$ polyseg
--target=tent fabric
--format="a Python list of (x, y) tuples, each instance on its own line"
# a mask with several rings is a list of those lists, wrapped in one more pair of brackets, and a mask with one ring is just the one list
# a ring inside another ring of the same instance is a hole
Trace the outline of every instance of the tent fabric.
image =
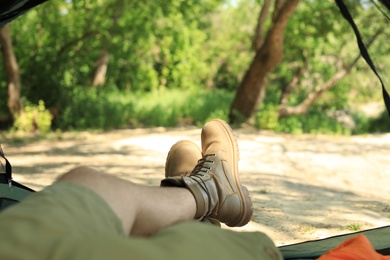
[(12, 180), (11, 179), (11, 183), (9, 183), (7, 177), (6, 179), (6, 175), (1, 173), (0, 176), (0, 212), (9, 206), (10, 206), (22, 200), (31, 194), (35, 192), (31, 189), (19, 183)]
[(1, 2), (0, 11), (0, 29), (5, 25), (30, 9), (48, 0), (7, 0)]
[[(35, 191), (17, 182), (12, 179), (12, 166), (6, 158), (0, 144), (0, 203), (0, 211), (22, 200), (29, 195)], [(2, 162), (5, 161), (5, 163)]]
[(285, 260), (295, 260), (316, 259), (331, 250), (337, 247), (349, 239), (350, 239), (359, 235), (364, 235), (368, 240), (377, 253), (384, 255), (390, 256), (390, 225), (381, 227), (357, 232), (346, 234), (329, 237), (324, 239), (309, 241), (304, 242), (290, 245), (280, 246), (279, 248)]
[(373, 260), (385, 260), (389, 259), (390, 260), (390, 256), (386, 256), (382, 255), (375, 251), (373, 247), (370, 242), (364, 235), (360, 234), (347, 240), (335, 248), (331, 250), (319, 258), (317, 260), (335, 260), (342, 259), (349, 260), (347, 259), (362, 260), (368, 259)]

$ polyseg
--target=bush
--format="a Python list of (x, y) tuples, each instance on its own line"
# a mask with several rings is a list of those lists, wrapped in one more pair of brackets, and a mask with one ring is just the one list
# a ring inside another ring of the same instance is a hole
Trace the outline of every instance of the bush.
[(133, 116), (133, 119), (141, 125), (146, 126), (177, 126), (178, 122), (183, 120), (192, 122), (192, 124), (200, 126), (212, 118), (219, 118), (227, 120), (229, 108), (233, 95), (225, 90), (216, 90), (212, 91), (202, 90), (179, 90), (170, 90), (158, 91), (140, 95), (135, 101), (134, 107), (136, 112)]
[(255, 119), (255, 127), (263, 129), (272, 130), (277, 130), (279, 126), (278, 117), (278, 106), (271, 104), (267, 104), (263, 103), (261, 106), (261, 110), (256, 114)]
[(38, 104), (39, 105), (26, 104), (24, 108), (24, 113), (19, 115), (15, 116), (15, 121), (13, 127), (14, 131), (30, 132), (38, 130), (42, 133), (50, 132), (51, 128), (52, 115), (45, 107), (44, 103), (41, 99)]
[(328, 116), (319, 108), (315, 109), (311, 109), (307, 115), (292, 116), (280, 119), (279, 124), (278, 131), (283, 132), (297, 134), (305, 133), (314, 134), (320, 134), (343, 135), (351, 135), (351, 130), (345, 127), (335, 119)]
[[(54, 125), (61, 130), (110, 129), (141, 127), (153, 127), (157, 126), (174, 127), (183, 123), (201, 126), (212, 118), (219, 118), (228, 121), (228, 115), (234, 93), (226, 90), (203, 90), (189, 89), (185, 90), (173, 89), (165, 89), (148, 92), (139, 92), (121, 91), (116, 88), (89, 88), (91, 87), (75, 87), (70, 91), (63, 107), (59, 109), (60, 113)], [(330, 117), (322, 105), (313, 105), (307, 115), (294, 116), (278, 119), (277, 105), (264, 102), (255, 117), (255, 128), (295, 134), (309, 133), (314, 134), (340, 134), (344, 135), (355, 134), (362, 134), (372, 131), (380, 132), (389, 131), (388, 116), (384, 113), (381, 118), (374, 120), (368, 120), (363, 114), (353, 113), (353, 118), (356, 124), (356, 128), (352, 130), (345, 127), (335, 119)], [(26, 105), (26, 111), (24, 116), (17, 119), (13, 129), (28, 131), (34, 130), (34, 121), (41, 132), (49, 131), (51, 115), (45, 108), (43, 101), (39, 101), (39, 105)]]
[(107, 91), (95, 88), (91, 88), (75, 87), (71, 93), (69, 93), (69, 101), (63, 109), (59, 117), (58, 126), (59, 128), (67, 130), (72, 129), (110, 129), (119, 128), (127, 126), (131, 115), (133, 114), (133, 98), (128, 99), (127, 96), (119, 91)]
[(111, 89), (109, 90), (91, 88), (75, 87), (69, 95), (68, 102), (62, 110), (57, 123), (58, 127), (65, 130), (78, 129), (110, 129), (128, 127), (148, 127), (159, 126), (172, 127), (177, 126), (180, 121), (191, 122), (196, 125), (202, 125), (211, 118), (217, 117), (227, 120), (229, 108), (233, 95), (223, 90), (212, 91), (200, 90), (157, 90), (146, 93), (142, 92), (138, 93), (121, 91)]
[[(327, 113), (324, 113), (324, 109), (320, 106), (312, 106), (307, 115), (296, 115), (278, 119), (278, 106), (271, 103), (262, 103), (260, 111), (256, 114), (255, 121), (255, 128), (264, 129), (280, 132), (295, 134), (301, 134), (305, 133), (316, 134), (340, 134), (347, 135), (351, 134), (351, 130), (345, 127), (335, 119), (328, 116)], [(363, 121), (363, 118), (359, 119)]]
[(354, 130), (353, 128), (352, 134), (365, 134), (369, 132), (370, 132), (370, 120), (366, 115), (361, 112), (355, 112), (351, 114), (353, 115), (352, 116), (356, 126)]
[(368, 124), (368, 132), (373, 133), (385, 133), (390, 132), (390, 120), (388, 112), (385, 109), (378, 118), (370, 119), (367, 124)]

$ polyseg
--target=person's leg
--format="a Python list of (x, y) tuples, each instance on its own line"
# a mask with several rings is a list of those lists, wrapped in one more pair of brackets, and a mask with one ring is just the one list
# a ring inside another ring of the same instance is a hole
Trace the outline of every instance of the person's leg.
[(239, 155), (237, 142), (229, 126), (221, 120), (212, 120), (202, 128), (202, 151), (203, 157), (188, 176), (175, 176), (166, 178), (162, 182), (162, 188), (138, 185), (109, 175), (103, 174), (91, 168), (85, 167), (76, 168), (63, 176), (58, 181), (71, 181), (88, 187), (105, 199), (122, 222), (123, 228), (126, 233), (132, 235), (150, 235), (161, 229), (176, 223), (195, 219), (214, 218), (230, 226), (242, 226), (248, 223), (253, 213), (252, 202), (246, 188), (241, 185), (238, 174), (237, 163)]
[(131, 182), (110, 175), (104, 174), (92, 168), (86, 167), (80, 167), (70, 171), (58, 179), (58, 181), (68, 181), (81, 184), (91, 189), (105, 199), (122, 222), (123, 228), (126, 234), (133, 235), (150, 235), (163, 228), (179, 222), (193, 220), (195, 215), (196, 205), (193, 195), (186, 189), (171, 188), (167, 189), (158, 187), (152, 187), (135, 184)]

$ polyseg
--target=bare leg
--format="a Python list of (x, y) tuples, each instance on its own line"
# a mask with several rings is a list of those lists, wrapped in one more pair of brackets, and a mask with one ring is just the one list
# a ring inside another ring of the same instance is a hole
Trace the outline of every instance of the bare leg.
[(85, 186), (93, 190), (105, 199), (122, 222), (123, 227), (125, 234), (143, 236), (150, 235), (163, 228), (179, 222), (193, 220), (195, 216), (196, 208), (196, 203), (194, 197), (190, 191), (182, 188), (154, 187), (139, 185), (110, 175), (104, 174), (94, 169), (87, 167), (80, 167), (72, 170), (59, 178), (59, 181), (68, 181), (77, 183)]

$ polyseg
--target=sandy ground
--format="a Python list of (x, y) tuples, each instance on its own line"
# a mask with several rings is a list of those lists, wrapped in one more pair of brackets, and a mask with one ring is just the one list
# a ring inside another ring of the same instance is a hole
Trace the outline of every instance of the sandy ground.
[[(252, 221), (244, 227), (235, 230), (262, 231), (270, 236), (277, 245), (282, 245), (365, 229), (377, 227), (390, 224), (390, 134), (367, 136), (341, 137), (284, 135), (245, 129), (234, 129), (239, 143), (241, 158), (239, 165), (242, 183), (248, 187), (254, 203), (254, 215)], [(33, 188), (39, 190), (52, 183), (57, 176), (78, 165), (88, 165), (132, 181), (148, 185), (158, 185), (164, 173), (164, 166), (167, 152), (176, 141), (183, 139), (191, 139), (200, 145), (200, 128), (178, 128), (172, 129), (154, 128), (146, 129), (120, 130), (102, 134), (63, 134), (60, 140), (52, 139), (19, 144), (5, 140), (0, 140), (7, 156), (13, 167), (15, 180)]]

